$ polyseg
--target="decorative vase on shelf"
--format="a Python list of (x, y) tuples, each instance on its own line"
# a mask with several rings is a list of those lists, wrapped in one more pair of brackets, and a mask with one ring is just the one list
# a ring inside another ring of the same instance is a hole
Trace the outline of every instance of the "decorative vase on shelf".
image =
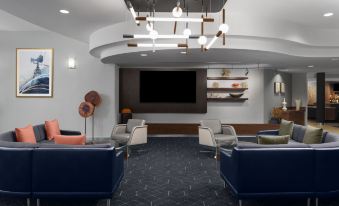
[(300, 111), (301, 103), (301, 99), (296, 99), (295, 101), (296, 107), (296, 111)]
[(286, 100), (284, 97), (282, 104), (283, 107), (282, 108), (283, 111), (287, 111), (287, 106), (286, 108), (287, 104)]

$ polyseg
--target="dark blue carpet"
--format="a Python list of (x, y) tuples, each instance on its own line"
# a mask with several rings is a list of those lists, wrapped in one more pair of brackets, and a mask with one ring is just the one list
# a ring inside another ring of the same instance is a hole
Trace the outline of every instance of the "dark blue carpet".
[[(119, 189), (114, 195), (111, 204), (113, 206), (170, 206), (174, 205), (197, 206), (234, 206), (238, 203), (232, 196), (228, 189), (224, 189), (222, 180), (219, 175), (219, 166), (213, 158), (214, 153), (201, 153), (200, 151), (205, 149), (200, 146), (197, 138), (157, 138), (149, 138), (149, 144), (132, 148), (132, 153), (129, 159), (125, 164), (125, 176)], [(295, 206), (306, 205), (306, 200), (302, 199), (275, 199), (271, 200), (250, 200), (244, 201), (244, 206)], [(106, 202), (102, 200), (69, 200), (65, 201), (55, 200), (41, 200), (42, 206), (104, 206)], [(12, 206), (25, 205), (25, 200), (4, 198), (6, 199), (0, 199), (0, 206), (5, 205)], [(339, 200), (320, 200), (320, 206), (339, 206)]]

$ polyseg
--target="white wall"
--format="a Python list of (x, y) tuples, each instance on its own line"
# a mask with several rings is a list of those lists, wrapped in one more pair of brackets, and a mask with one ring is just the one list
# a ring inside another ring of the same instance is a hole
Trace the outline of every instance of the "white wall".
[[(271, 117), (271, 114), (272, 108), (277, 107), (281, 107), (282, 105), (283, 98), (285, 98), (287, 103), (287, 106), (291, 106), (291, 99), (292, 97), (291, 92), (292, 84), (291, 75), (287, 73), (282, 73), (275, 70), (265, 70), (264, 77), (264, 123), (268, 123)], [(274, 82), (281, 82), (285, 83), (285, 94), (275, 94), (274, 91)]]
[[(206, 114), (133, 114), (135, 118), (140, 118), (144, 119), (148, 122), (165, 123), (197, 123), (203, 119), (215, 118), (219, 119), (224, 123), (264, 123), (264, 79), (263, 70), (251, 69), (249, 74), (249, 78), (247, 81), (249, 89), (243, 97), (247, 97), (250, 99), (244, 103), (218, 102), (209, 102), (208, 105)], [(245, 69), (235, 69), (231, 71), (231, 76), (245, 76)], [(220, 76), (222, 69), (208, 69), (208, 76)], [(220, 81), (220, 88), (225, 84), (231, 85), (234, 82), (243, 82), (241, 81)], [(208, 84), (212, 84), (213, 81), (208, 81)]]
[[(83, 100), (85, 93), (91, 90), (96, 90), (102, 95), (103, 103), (95, 112), (95, 136), (106, 136), (111, 134), (112, 126), (116, 123), (117, 115), (116, 102), (118, 98), (116, 95), (116, 82), (117, 70), (114, 65), (105, 65), (88, 53), (88, 44), (83, 43), (57, 34), (45, 31), (36, 31), (34, 32), (0, 32), (0, 80), (1, 84), (0, 89), (0, 132), (12, 130), (16, 127), (23, 127), (29, 124), (37, 124), (42, 123), (46, 120), (57, 118), (62, 128), (67, 129), (84, 131), (84, 120), (78, 113), (78, 106)], [(17, 98), (15, 93), (16, 83), (16, 48), (54, 48), (54, 98)], [(77, 69), (71, 71), (67, 67), (67, 61), (68, 57), (76, 57)], [(90, 127), (87, 131), (89, 137), (91, 133)]]
[(292, 88), (293, 86), (292, 95), (292, 106), (295, 106), (295, 100), (297, 99), (301, 99), (301, 105), (302, 107), (306, 107), (307, 106), (308, 98), (307, 89), (308, 91), (307, 82), (307, 74), (305, 73), (296, 73), (292, 74)]

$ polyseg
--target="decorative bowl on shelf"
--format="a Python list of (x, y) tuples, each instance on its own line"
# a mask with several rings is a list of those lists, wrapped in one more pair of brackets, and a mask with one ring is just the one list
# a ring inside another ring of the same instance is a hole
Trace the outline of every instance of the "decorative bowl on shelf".
[(230, 93), (229, 95), (233, 98), (241, 98), (239, 97), (243, 96), (244, 93)]

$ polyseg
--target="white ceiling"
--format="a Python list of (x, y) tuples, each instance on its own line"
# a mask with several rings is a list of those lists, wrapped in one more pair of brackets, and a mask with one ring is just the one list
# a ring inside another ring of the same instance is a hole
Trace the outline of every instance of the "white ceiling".
[(10, 14), (9, 13), (2, 10), (0, 10), (0, 31), (39, 31), (44, 30), (43, 28), (29, 22)]
[[(8, 12), (16, 16), (26, 20), (32, 23), (45, 28), (81, 41), (88, 42), (90, 34), (96, 30), (108, 25), (123, 21), (131, 16), (123, 15), (126, 11), (126, 7), (123, 0), (0, 0), (0, 9)], [(68, 9), (71, 13), (67, 15), (61, 15), (58, 11), (61, 9)]]

